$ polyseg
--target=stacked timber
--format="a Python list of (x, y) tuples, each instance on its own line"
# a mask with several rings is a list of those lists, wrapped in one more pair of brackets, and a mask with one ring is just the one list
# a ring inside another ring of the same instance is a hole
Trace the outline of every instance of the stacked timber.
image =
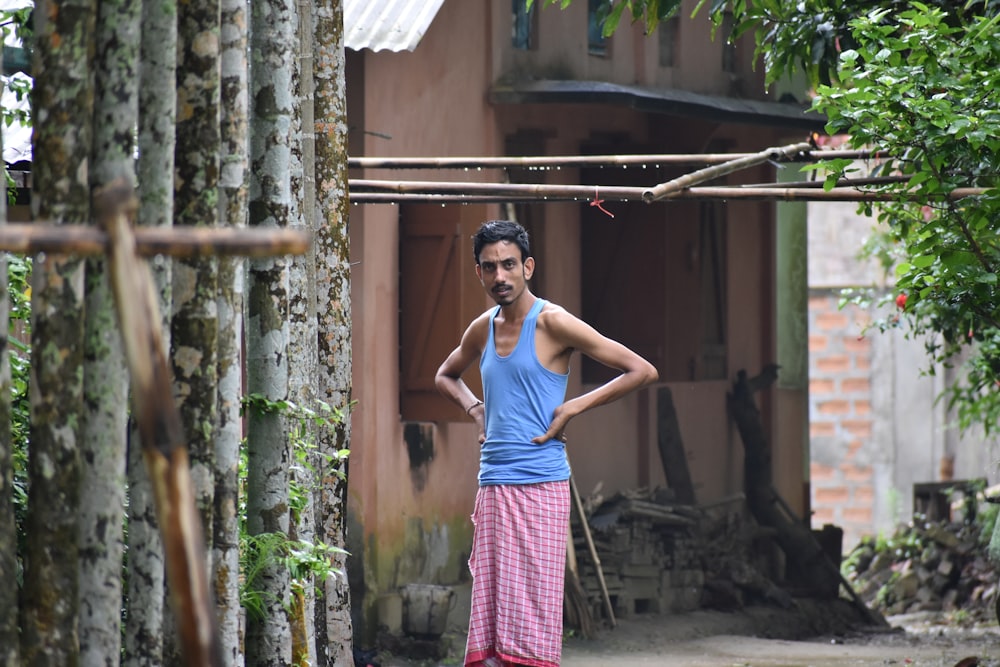
[[(607, 500), (588, 500), (588, 526), (615, 617), (646, 613), (678, 613), (703, 608), (734, 610), (752, 604), (791, 606), (791, 596), (784, 589), (784, 557), (774, 538), (773, 530), (758, 525), (748, 510), (745, 497), (741, 494), (705, 505), (697, 506), (675, 502), (669, 491), (638, 489), (620, 493)], [(583, 540), (581, 527), (576, 522), (573, 529), (580, 579), (594, 618), (606, 618), (603, 593), (594, 560), (586, 556), (589, 547)]]
[[(615, 615), (624, 617), (636, 613), (660, 613), (696, 609), (700, 604), (703, 577), (697, 531), (701, 513), (696, 507), (659, 501), (648, 491), (641, 489), (618, 494), (598, 506), (589, 518), (591, 532)], [(601, 615), (602, 592), (595, 564), (589, 558), (581, 557), (579, 566), (581, 580), (596, 615)], [(585, 553), (586, 546), (578, 540), (575, 544), (578, 553)], [(582, 531), (574, 529), (574, 535), (580, 535)]]

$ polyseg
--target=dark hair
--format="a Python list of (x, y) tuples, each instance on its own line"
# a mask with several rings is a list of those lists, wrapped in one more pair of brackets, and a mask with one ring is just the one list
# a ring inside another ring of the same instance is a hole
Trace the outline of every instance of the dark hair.
[(504, 241), (515, 243), (520, 249), (522, 263), (530, 256), (530, 243), (528, 233), (522, 226), (515, 222), (506, 220), (492, 220), (483, 223), (473, 237), (473, 250), (475, 263), (479, 265), (479, 256), (484, 246), (494, 243)]

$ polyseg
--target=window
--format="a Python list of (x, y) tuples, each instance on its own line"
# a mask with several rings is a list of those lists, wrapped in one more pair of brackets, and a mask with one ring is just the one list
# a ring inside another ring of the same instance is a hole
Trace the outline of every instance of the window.
[(600, 6), (608, 4), (608, 0), (588, 0), (588, 50), (589, 54), (599, 56), (606, 56), (608, 51), (608, 44), (602, 33), (602, 25), (601, 20), (603, 17)]
[(662, 67), (674, 67), (676, 63), (678, 50), (679, 18), (675, 16), (660, 25), (657, 30), (659, 45), (659, 65)]
[(731, 40), (734, 28), (734, 19), (731, 12), (726, 12), (723, 19), (723, 23), (720, 30), (722, 49), (722, 71), (734, 74), (737, 70), (737, 55), (736, 46)]
[(512, 0), (512, 45), (514, 49), (527, 50), (536, 48), (535, 34), (536, 30), (535, 21), (535, 7), (534, 3), (529, 11), (526, 7), (526, 0)]

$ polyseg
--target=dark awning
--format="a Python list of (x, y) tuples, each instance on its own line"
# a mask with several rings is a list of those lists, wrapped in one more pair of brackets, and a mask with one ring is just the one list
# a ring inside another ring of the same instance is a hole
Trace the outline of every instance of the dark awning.
[(658, 88), (593, 81), (553, 80), (540, 80), (519, 83), (494, 85), (489, 94), (490, 102), (497, 105), (524, 104), (607, 104), (628, 107), (642, 112), (702, 118), (720, 122), (749, 124), (801, 129), (811, 131), (821, 131), (826, 123), (826, 117), (801, 104), (763, 101), (701, 94), (670, 88)]

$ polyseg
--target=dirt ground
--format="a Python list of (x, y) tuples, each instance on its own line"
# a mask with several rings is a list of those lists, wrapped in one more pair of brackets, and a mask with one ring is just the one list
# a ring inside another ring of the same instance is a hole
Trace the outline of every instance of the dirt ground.
[[(604, 667), (622, 665), (638, 667), (912, 667), (1000, 667), (1000, 628), (995, 624), (959, 627), (953, 623), (954, 618), (930, 613), (889, 617), (889, 629), (873, 630), (858, 621), (846, 606), (838, 608), (814, 608), (799, 614), (772, 608), (753, 608), (734, 613), (703, 611), (671, 615), (642, 614), (619, 620), (616, 628), (603, 627), (594, 638), (567, 637), (564, 642), (562, 667)], [(382, 667), (440, 667), (460, 665), (464, 636), (445, 635), (450, 648), (446, 657), (438, 660), (412, 660), (390, 655), (379, 655)]]
[(962, 629), (940, 625), (928, 616), (896, 617), (888, 619), (894, 630), (877, 632), (854, 630), (799, 639), (789, 638), (780, 616), (733, 615), (706, 612), (667, 617), (639, 616), (624, 620), (615, 630), (604, 631), (594, 640), (568, 640), (564, 646), (563, 667), (604, 667), (610, 665), (628, 665), (638, 667), (830, 667), (836, 666), (881, 667), (889, 666), (952, 667), (965, 658), (976, 657), (978, 667), (1000, 667), (1000, 633), (996, 625)]

